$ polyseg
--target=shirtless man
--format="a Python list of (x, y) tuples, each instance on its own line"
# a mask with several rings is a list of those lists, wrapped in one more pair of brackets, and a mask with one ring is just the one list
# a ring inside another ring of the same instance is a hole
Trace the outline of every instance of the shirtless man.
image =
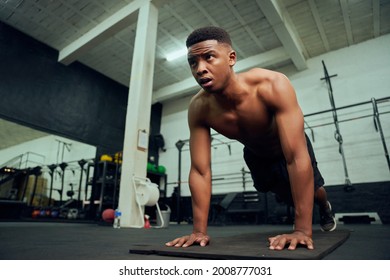
[(312, 237), (312, 217), (314, 200), (320, 207), (322, 229), (328, 231), (334, 230), (336, 226), (323, 184), (323, 180), (317, 168), (315, 158), (309, 140), (305, 135), (303, 115), (296, 98), (295, 92), (287, 77), (280, 73), (258, 68), (237, 74), (232, 70), (236, 62), (236, 52), (232, 49), (230, 37), (225, 30), (215, 27), (204, 27), (196, 30), (189, 35), (186, 42), (188, 50), (188, 60), (193, 76), (202, 88), (191, 100), (188, 112), (188, 120), (190, 131), (190, 146), (191, 166), (189, 176), (189, 184), (192, 198), (193, 214), (193, 232), (189, 235), (177, 238), (167, 243), (166, 246), (187, 247), (195, 243), (206, 246), (210, 239), (207, 233), (207, 225), (211, 194), (211, 143), (210, 128), (231, 139), (235, 139), (244, 145), (244, 158), (251, 172), (255, 188), (262, 192), (270, 191), (275, 193), (281, 198), (292, 203), (295, 211), (294, 227), (293, 232), (269, 237), (269, 249), (274, 250), (283, 250), (287, 245), (289, 250), (294, 250), (299, 243), (310, 249), (314, 248)]

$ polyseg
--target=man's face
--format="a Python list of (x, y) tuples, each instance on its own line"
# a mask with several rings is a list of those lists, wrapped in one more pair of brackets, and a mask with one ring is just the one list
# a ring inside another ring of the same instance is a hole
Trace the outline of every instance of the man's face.
[(229, 45), (217, 42), (216, 40), (207, 40), (193, 45), (188, 48), (188, 62), (192, 72), (192, 74), (200, 86), (205, 90), (209, 92), (216, 91), (222, 89), (229, 76), (228, 76), (231, 72), (231, 67), (235, 64), (236, 58), (235, 53)]

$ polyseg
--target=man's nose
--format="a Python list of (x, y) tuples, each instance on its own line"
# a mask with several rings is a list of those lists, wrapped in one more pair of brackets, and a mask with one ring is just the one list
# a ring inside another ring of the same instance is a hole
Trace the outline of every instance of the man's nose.
[(204, 62), (198, 62), (197, 68), (196, 71), (197, 75), (200, 76), (207, 72), (206, 66)]

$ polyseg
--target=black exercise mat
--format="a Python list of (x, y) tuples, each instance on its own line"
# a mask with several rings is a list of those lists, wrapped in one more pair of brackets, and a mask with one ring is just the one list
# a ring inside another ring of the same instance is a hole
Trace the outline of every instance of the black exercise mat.
[(136, 254), (154, 254), (168, 256), (172, 256), (188, 258), (207, 259), (216, 259), (218, 260), (225, 259), (287, 259), (298, 260), (321, 259), (333, 251), (347, 240), (350, 234), (349, 230), (337, 230), (333, 232), (323, 232), (318, 230), (313, 232), (314, 250), (309, 250), (305, 247), (301, 246), (292, 251), (285, 249), (281, 251), (271, 250), (268, 247), (268, 237), (277, 235), (281, 233), (250, 233), (227, 237), (221, 237), (212, 239), (209, 245), (205, 247), (197, 245), (184, 248), (168, 247), (163, 244), (156, 245), (134, 244), (130, 248), (129, 253)]

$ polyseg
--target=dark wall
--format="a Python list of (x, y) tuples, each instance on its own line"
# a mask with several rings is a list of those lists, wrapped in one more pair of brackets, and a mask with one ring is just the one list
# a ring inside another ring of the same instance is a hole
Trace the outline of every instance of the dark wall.
[(67, 66), (57, 62), (58, 55), (57, 51), (29, 37), (0, 21), (0, 117), (39, 130), (96, 146), (101, 151), (113, 153), (122, 150), (125, 124), (125, 119), (127, 104), (128, 88), (116, 82), (77, 62)]

